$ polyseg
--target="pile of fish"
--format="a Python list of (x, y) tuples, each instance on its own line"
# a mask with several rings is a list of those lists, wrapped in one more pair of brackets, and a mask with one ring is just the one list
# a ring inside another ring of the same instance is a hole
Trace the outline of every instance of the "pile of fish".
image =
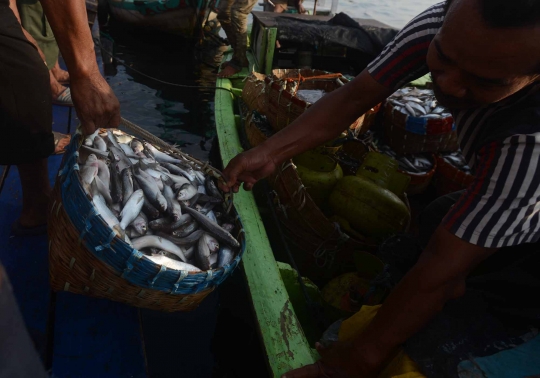
[(432, 90), (428, 89), (422, 89), (407, 87), (398, 90), (388, 98), (388, 102), (392, 104), (395, 110), (413, 117), (421, 117), (429, 119), (436, 119), (447, 118), (452, 116), (445, 107), (439, 105)]
[(230, 234), (235, 231), (234, 220), (223, 208), (224, 200), (212, 177), (205, 175), (200, 167), (184, 158), (178, 159), (159, 150), (149, 143), (117, 130), (100, 133), (99, 130), (86, 138), (79, 152), (80, 176), (82, 185), (91, 197), (97, 211), (120, 238), (144, 254), (154, 263), (178, 270), (197, 271), (220, 268), (232, 262), (241, 244)]
[(466, 173), (471, 174), (472, 174), (471, 169), (467, 163), (464, 157), (461, 152), (462, 151), (455, 151), (457, 152), (447, 153), (441, 153), (441, 157), (448, 163), (452, 165), (454, 167)]
[(423, 175), (428, 173), (433, 169), (434, 163), (430, 154), (421, 153), (417, 154), (399, 155), (394, 152), (389, 146), (385, 145), (379, 145), (379, 151), (384, 154), (391, 157), (397, 161), (399, 165), (399, 169), (408, 173), (416, 175)]

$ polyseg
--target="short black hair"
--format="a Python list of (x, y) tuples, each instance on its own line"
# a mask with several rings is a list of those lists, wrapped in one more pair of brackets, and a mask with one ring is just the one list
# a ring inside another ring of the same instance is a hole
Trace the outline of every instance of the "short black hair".
[[(488, 26), (495, 28), (508, 28), (531, 27), (540, 24), (540, 0), (478, 0), (481, 14)], [(448, 10), (453, 0), (446, 0), (445, 9)]]

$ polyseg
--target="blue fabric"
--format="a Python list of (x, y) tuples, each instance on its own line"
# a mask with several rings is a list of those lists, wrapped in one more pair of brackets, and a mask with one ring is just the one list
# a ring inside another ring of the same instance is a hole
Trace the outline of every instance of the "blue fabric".
[(490, 378), (520, 378), (536, 376), (540, 376), (540, 337), (538, 335), (531, 340), (517, 347), (503, 351), (487, 357), (477, 358), (461, 362), (458, 366), (459, 377), (471, 378), (475, 377)]

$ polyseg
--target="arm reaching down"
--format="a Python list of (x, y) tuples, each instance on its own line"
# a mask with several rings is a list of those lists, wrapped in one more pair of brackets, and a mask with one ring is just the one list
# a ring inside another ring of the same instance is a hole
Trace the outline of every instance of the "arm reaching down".
[(290, 125), (257, 147), (243, 153), (234, 158), (223, 172), (227, 180), (227, 186), (221, 188), (227, 192), (230, 188), (236, 192), (243, 181), (245, 190), (250, 190), (257, 181), (269, 175), (283, 162), (305, 151), (318, 146), (336, 137), (347, 128), (358, 118), (390, 95), (392, 91), (375, 81), (365, 69), (361, 74), (348, 84), (326, 95), (310, 108)]
[(100, 73), (97, 64), (94, 51), (94, 45), (88, 23), (84, 1), (41, 0), (42, 6), (48, 19), (70, 74), (71, 80), (71, 89), (73, 101), (84, 132), (90, 134), (100, 127), (117, 127), (120, 123), (119, 103), (112, 90)]
[(350, 342), (339, 342), (331, 348), (317, 347), (322, 358), (317, 365), (310, 365), (286, 374), (286, 378), (299, 378), (322, 377), (321, 370), (329, 377), (373, 377), (393, 355), (399, 346), (428, 323), (442, 308), (448, 300), (461, 296), (465, 289), (465, 279), (478, 264), (494, 253), (497, 249), (480, 247), (461, 240), (442, 227), (438, 227), (418, 262), (394, 289), (366, 330)]

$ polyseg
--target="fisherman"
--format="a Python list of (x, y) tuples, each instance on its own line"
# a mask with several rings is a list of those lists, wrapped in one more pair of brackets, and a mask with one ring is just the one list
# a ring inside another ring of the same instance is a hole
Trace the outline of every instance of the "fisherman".
[[(437, 100), (452, 111), (464, 155), (477, 174), (474, 182), (463, 192), (440, 198), (427, 208), (421, 219), (422, 235), (431, 234), (419, 259), (395, 288), (377, 312), (367, 306), (341, 326), (349, 328), (348, 341), (341, 333), (339, 342), (329, 347), (317, 346), (322, 359), (317, 363), (286, 374), (286, 378), (399, 376), (389, 372), (393, 366), (410, 358), (407, 377), (523, 377), (540, 375), (540, 339), (537, 335), (540, 322), (540, 130), (540, 2), (525, 0), (449, 0), (433, 6), (412, 20), (368, 67), (349, 84), (326, 95), (290, 125), (262, 144), (235, 157), (223, 172), (228, 184), (222, 189), (237, 192), (241, 183), (246, 191), (291, 158), (336, 137), (360, 116), (403, 86), (429, 72), (432, 77)], [(350, 322), (365, 323), (353, 333), (350, 329)], [(368, 312), (372, 312), (372, 322), (365, 321)]]
[[(52, 130), (52, 109), (49, 76), (46, 65), (36, 49), (25, 36), (16, 15), (16, 0), (0, 0), (0, 129), (3, 136), (0, 140), (0, 165), (16, 165), (21, 179), (23, 198), (23, 206), (21, 216), (12, 228), (15, 234), (22, 235), (45, 233), (48, 201), (51, 190), (47, 165), (47, 157), (55, 151), (55, 142)], [(84, 1), (61, 2), (53, 0), (41, 0), (42, 6), (54, 32), (59, 47), (70, 73), (72, 99), (84, 132), (90, 134), (98, 127), (116, 127), (120, 124), (119, 103), (110, 87), (100, 73), (95, 58), (92, 38), (88, 26)], [(62, 150), (66, 142), (59, 142), (57, 149)]]
[(233, 56), (231, 60), (223, 63), (222, 68), (218, 76), (224, 78), (232, 76), (241, 71), (243, 67), (248, 67), (249, 63), (247, 57), (247, 18), (253, 8), (256, 4), (258, 0), (217, 0), (218, 2), (216, 11), (218, 20), (220, 21), (222, 27), (233, 50)]

